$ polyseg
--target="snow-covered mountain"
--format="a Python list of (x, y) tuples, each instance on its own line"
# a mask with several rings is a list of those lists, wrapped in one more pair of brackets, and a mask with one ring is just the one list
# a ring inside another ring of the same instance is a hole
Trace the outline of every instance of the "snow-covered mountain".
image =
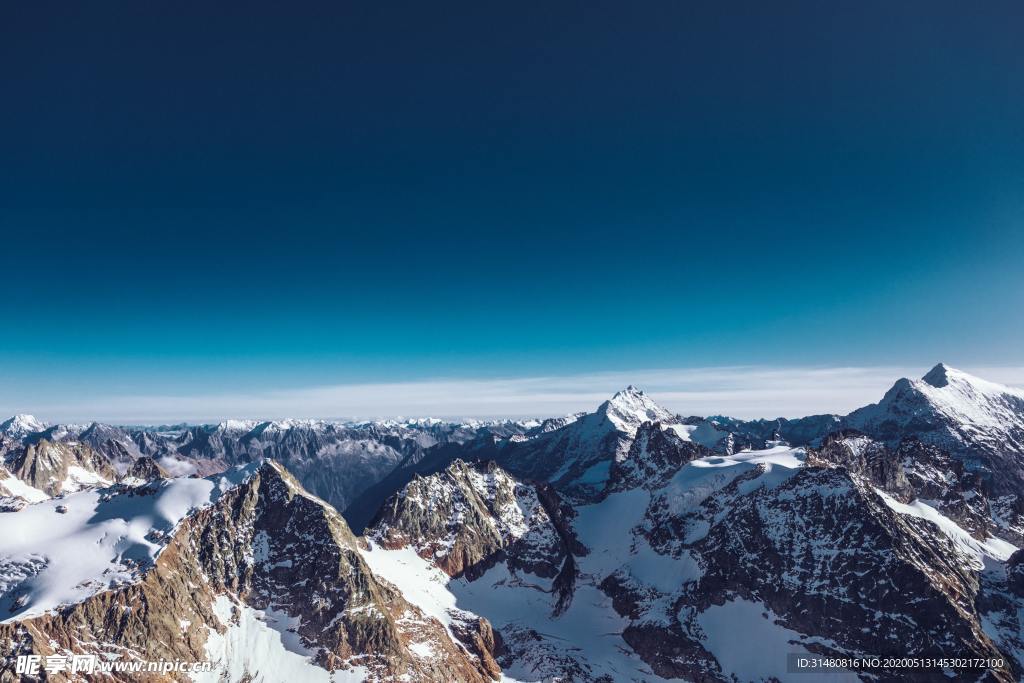
[(76, 442), (53, 442), (44, 438), (25, 445), (23, 449), (14, 452), (4, 463), (8, 471), (25, 485), (48, 496), (74, 492), (85, 488), (110, 485), (118, 476), (111, 462), (105, 457), (83, 444)]
[(24, 414), (18, 414), (0, 423), (0, 435), (15, 439), (19, 439), (34, 433), (43, 431), (47, 426), (32, 415)]
[[(572, 555), (582, 547), (574, 539), (567, 511), (551, 488), (517, 481), (493, 462), (469, 464), (457, 460), (442, 473), (423, 478), (416, 478), (384, 505), (366, 537), (385, 550), (410, 550), (449, 576), (475, 580), (501, 561), (513, 569), (550, 580), (559, 598), (568, 602), (571, 597), (575, 563)], [(556, 599), (556, 612), (561, 603)]]
[[(829, 680), (1012, 681), (1024, 678), (1024, 490), (1020, 484), (1022, 394), (940, 365), (920, 380), (901, 380), (876, 404), (843, 416), (751, 421), (677, 417), (631, 386), (588, 413), (529, 423), (447, 423), (433, 420), (352, 424), (290, 420), (136, 430), (98, 425), (48, 425), (18, 418), (0, 436), (0, 653), (42, 655), (112, 652), (134, 659), (214, 660), (218, 671), (192, 680), (335, 681), (806, 681), (816, 677), (791, 671), (788, 656), (956, 656), (992, 660), (988, 667), (832, 671)], [(349, 504), (346, 513), (357, 533), (318, 491)], [(9, 659), (0, 669), (0, 681), (14, 680)]]
[(523, 433), (533, 427), (515, 421), (456, 423), (430, 419), (421, 420), (349, 423), (314, 420), (289, 420), (275, 421), (231, 420), (213, 425), (182, 425), (166, 428), (128, 428), (99, 423), (47, 425), (30, 416), (18, 415), (4, 422), (0, 435), (0, 457), (7, 470), (33, 487), (39, 483), (38, 477), (22, 476), (24, 458), (37, 459), (37, 454), (65, 450), (67, 463), (47, 465), (56, 471), (54, 484), (43, 487), (50, 496), (75, 489), (73, 485), (63, 490), (58, 484), (66, 478), (60, 471), (72, 466), (72, 475), (78, 476), (82, 458), (89, 459), (93, 466), (85, 466), (97, 484), (110, 483), (119, 477), (126, 477), (139, 458), (151, 458), (171, 476), (214, 474), (236, 465), (272, 459), (282, 462), (314, 493), (343, 511), (357, 494), (386, 477), (397, 465), (418, 461), (427, 450), (435, 446), (472, 440), (484, 434), (504, 436)]
[(957, 452), (981, 449), (997, 452), (1024, 453), (1024, 390), (1015, 389), (987, 381), (940, 363), (918, 380), (902, 379), (896, 382), (879, 403), (856, 410), (844, 419), (845, 423), (889, 442), (895, 442), (908, 436)]
[(581, 500), (599, 495), (609, 480), (612, 464), (626, 458), (637, 431), (646, 422), (657, 422), (666, 427), (675, 426), (685, 435), (681, 419), (658, 405), (640, 390), (630, 386), (600, 405), (595, 412), (586, 414), (558, 429), (527, 435), (523, 438), (506, 440), (494, 458), (518, 476), (533, 480), (546, 481)]
[[(485, 617), (501, 637), (503, 648), (495, 660), (509, 678), (522, 681), (801, 680), (807, 675), (787, 673), (787, 652), (838, 656), (869, 652), (935, 654), (951, 650), (988, 658), (1015, 651), (1014, 637), (985, 632), (988, 618), (1005, 623), (1022, 599), (1001, 575), (1016, 547), (993, 537), (976, 538), (924, 502), (902, 503), (864, 478), (803, 449), (778, 446), (770, 449), (665, 462), (656, 484), (616, 490), (599, 501), (575, 506), (559, 516), (571, 522), (559, 531), (537, 512), (536, 497), (503, 495), (504, 505), (489, 504), (487, 476), (512, 492), (515, 479), (493, 464), (472, 469), (460, 462), (437, 474), (415, 480), (384, 507), (386, 512), (368, 531), (367, 562), (425, 611), (453, 621)], [(984, 612), (973, 604), (988, 597), (979, 586), (981, 574), (1006, 601), (998, 611)], [(532, 562), (521, 562), (514, 544), (532, 534), (546, 542), (526, 544)], [(452, 571), (452, 551), (460, 558), (471, 557), (474, 571)], [(950, 670), (951, 679), (975, 680), (977, 672)], [(887, 680), (920, 680), (920, 674), (893, 672)], [(1014, 680), (1009, 668), (991, 673), (992, 680)], [(855, 671), (835, 680), (857, 680)]]
[[(471, 440), (440, 445), (427, 451), (421, 458), (404, 462), (374, 486), (367, 489), (346, 509), (346, 516), (357, 531), (363, 529), (383, 502), (417, 476), (441, 471), (456, 459), (468, 462), (494, 460), (509, 472), (523, 480), (547, 482), (559, 489), (564, 496), (576, 501), (597, 499), (607, 487), (615, 465), (627, 458), (638, 431), (644, 424), (654, 422), (661, 429), (672, 429), (681, 440), (688, 441), (705, 433), (657, 404), (641, 390), (629, 385), (593, 411), (545, 421), (528, 430), (508, 436), (490, 432)], [(723, 435), (714, 434), (715, 441)]]
[[(2, 521), (11, 532), (0, 537), (0, 649), (5, 655), (34, 654), (44, 656), (117, 652), (136, 660), (217, 661), (218, 670), (194, 680), (237, 681), (491, 680), (479, 656), (373, 572), (362, 557), (361, 544), (334, 509), (306, 492), (282, 467), (270, 461), (206, 479), (176, 479), (138, 488), (83, 492), (34, 505)], [(104, 679), (132, 681), (135, 673)], [(67, 680), (59, 674), (47, 680)]]
[(966, 461), (970, 467), (984, 470), (995, 491), (1005, 495), (1018, 495), (1024, 485), (1024, 391), (986, 381), (940, 363), (919, 380), (900, 379), (885, 395), (880, 402), (854, 411), (843, 422), (891, 445), (910, 438), (938, 447)]

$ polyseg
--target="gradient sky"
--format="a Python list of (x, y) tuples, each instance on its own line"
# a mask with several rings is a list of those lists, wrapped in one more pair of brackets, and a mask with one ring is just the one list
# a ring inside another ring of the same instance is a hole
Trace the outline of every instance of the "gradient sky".
[[(64, 410), (59, 417), (110, 417), (133, 396), (239, 396), (320, 386), (622, 373), (648, 368), (928, 367), (940, 360), (966, 366), (1024, 366), (1024, 3), (996, 2), (470, 3), (22, 3), (5, 6), (0, 24), (0, 279), (0, 412)], [(203, 409), (212, 418), (235, 412), (222, 402)]]

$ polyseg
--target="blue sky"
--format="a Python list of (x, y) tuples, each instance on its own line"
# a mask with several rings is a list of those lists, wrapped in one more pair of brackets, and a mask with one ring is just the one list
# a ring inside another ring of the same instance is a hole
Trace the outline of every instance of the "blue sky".
[[(0, 348), (0, 411), (33, 410), (68, 417), (116, 416), (137, 396), (234, 397), (201, 404), (210, 419), (232, 412), (240, 397), (329, 386), (550, 377), (627, 376), (651, 368), (905, 368), (923, 371), (939, 360), (968, 367), (1020, 367), (1024, 320), (1024, 58), (1017, 35), (1024, 10), (1016, 1), (969, 7), (950, 2), (767, 5), (763, 3), (549, 3), (546, 7), (405, 3), (374, 6), (332, 2), (286, 8), (259, 2), (240, 8), (122, 4), (14, 7), (0, 31), (0, 60), (18, 66), (5, 75), (0, 202), (0, 265), (5, 303)], [(340, 399), (331, 396), (317, 413), (339, 415)], [(151, 410), (170, 419), (181, 403)]]

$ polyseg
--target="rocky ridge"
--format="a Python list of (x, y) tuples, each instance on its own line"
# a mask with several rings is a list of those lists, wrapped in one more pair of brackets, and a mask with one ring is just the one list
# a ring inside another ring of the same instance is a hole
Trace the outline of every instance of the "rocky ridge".
[[(292, 649), (302, 650), (309, 676), (331, 671), (353, 680), (490, 680), (492, 674), (481, 660), (491, 655), (483, 649), (478, 656), (454, 640), (442, 625), (421, 613), (391, 585), (375, 576), (361, 557), (360, 542), (333, 508), (305, 492), (294, 478), (278, 465), (269, 461), (215, 495), (212, 502), (186, 515), (158, 539), (154, 558), (137, 566), (133, 579), (119, 585), (97, 585), (92, 593), (75, 603), (54, 605), (37, 614), (31, 600), (13, 605), (15, 616), (0, 624), (0, 643), (7, 653), (39, 655), (116, 652), (133, 659), (181, 659), (195, 662), (220, 655), (230, 661), (233, 648), (246, 648), (246, 630), (267, 629), (293, 641)], [(173, 481), (117, 493), (96, 508), (99, 515), (108, 506), (125, 506), (124, 497), (144, 499), (178, 487)], [(243, 661), (243, 671), (227, 669), (232, 677), (261, 674), (276, 680), (273, 670), (248, 671)], [(30, 590), (31, 575), (12, 590)], [(66, 680), (60, 674), (47, 680)]]

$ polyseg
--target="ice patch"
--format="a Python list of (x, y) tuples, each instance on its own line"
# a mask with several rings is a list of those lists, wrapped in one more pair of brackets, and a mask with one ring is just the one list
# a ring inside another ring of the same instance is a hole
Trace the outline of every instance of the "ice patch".
[(31, 503), (41, 502), (50, 498), (46, 493), (29, 485), (10, 474), (8, 477), (0, 481), (0, 490), (6, 489), (10, 494), (21, 498)]
[(985, 558), (990, 558), (1004, 563), (1018, 548), (1006, 541), (993, 537), (980, 541), (971, 536), (967, 531), (926, 503), (916, 500), (909, 504), (901, 503), (882, 490), (875, 487), (875, 491), (891, 509), (898, 513), (908, 515), (933, 522), (953, 543), (963, 554), (972, 560), (972, 566), (979, 571), (984, 568)]
[(737, 598), (722, 605), (713, 605), (697, 616), (697, 623), (706, 635), (701, 644), (718, 660), (725, 674), (735, 676), (738, 680), (750, 682), (776, 680), (783, 682), (803, 683), (809, 680), (843, 682), (854, 682), (860, 680), (855, 674), (845, 672), (830, 674), (816, 673), (809, 677), (806, 673), (795, 674), (787, 672), (787, 654), (792, 653), (808, 653), (800, 644), (805, 637), (776, 623), (774, 617), (762, 604)]
[(448, 611), (456, 608), (454, 596), (444, 588), (450, 579), (445, 573), (422, 558), (410, 547), (394, 550), (387, 550), (367, 539), (369, 550), (360, 552), (373, 573), (398, 587), (407, 601), (421, 609), (426, 615), (434, 617), (447, 626), (451, 624), (451, 617)]
[[(356, 683), (366, 680), (368, 672), (364, 667), (354, 667), (345, 671), (330, 672), (312, 663), (313, 653), (302, 646), (297, 635), (287, 630), (294, 626), (294, 620), (276, 612), (257, 610), (243, 604), (236, 604), (226, 595), (217, 596), (213, 608), (226, 631), (222, 634), (211, 628), (205, 647), (207, 657), (216, 664), (213, 671), (192, 675), (192, 680), (198, 683), (241, 683), (245, 681), (299, 681), (311, 683)], [(234, 608), (238, 608), (238, 620), (233, 621)]]
[[(10, 621), (38, 615), (63, 605), (76, 603), (96, 593), (138, 580), (142, 570), (153, 562), (163, 547), (163, 541), (153, 536), (150, 531), (170, 532), (191, 510), (211, 504), (225, 491), (235, 486), (248, 476), (249, 470), (240, 469), (214, 479), (182, 479), (162, 481), (150, 492), (109, 496), (110, 490), (90, 490), (36, 503), (18, 512), (0, 512), (0, 567), (12, 568), (7, 577), (0, 572), (0, 614)], [(30, 566), (39, 569), (26, 576), (22, 569)]]

